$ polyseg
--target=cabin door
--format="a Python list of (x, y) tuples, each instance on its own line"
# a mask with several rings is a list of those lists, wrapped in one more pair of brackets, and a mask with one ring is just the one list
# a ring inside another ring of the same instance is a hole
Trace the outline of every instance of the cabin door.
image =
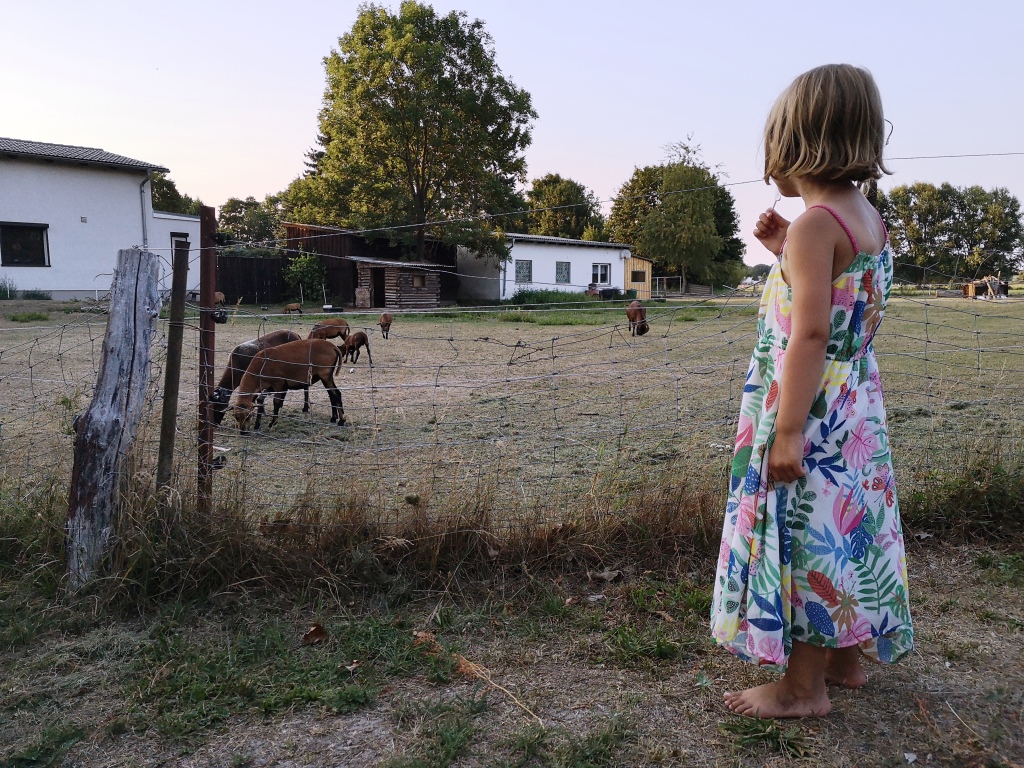
[(385, 285), (385, 268), (371, 268), (371, 307), (383, 308), (386, 307)]

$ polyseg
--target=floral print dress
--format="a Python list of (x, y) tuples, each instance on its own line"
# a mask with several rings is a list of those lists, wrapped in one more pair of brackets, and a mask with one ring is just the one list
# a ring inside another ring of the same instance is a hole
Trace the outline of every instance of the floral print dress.
[(806, 476), (793, 483), (768, 483), (767, 454), (773, 439), (785, 353), (791, 329), (791, 290), (782, 278), (780, 262), (770, 270), (760, 304), (757, 342), (745, 381), (711, 613), (712, 634), (717, 642), (745, 660), (785, 668), (795, 639), (831, 649), (859, 645), (866, 655), (881, 662), (894, 662), (913, 648), (913, 634), (908, 601), (905, 553), (879, 375), (872, 339), (880, 324), (892, 282), (892, 258), (888, 241), (878, 256), (860, 250), (849, 228), (835, 212), (827, 208), (847, 232), (857, 254), (848, 269), (833, 282), (830, 335), (821, 386), (803, 431)]

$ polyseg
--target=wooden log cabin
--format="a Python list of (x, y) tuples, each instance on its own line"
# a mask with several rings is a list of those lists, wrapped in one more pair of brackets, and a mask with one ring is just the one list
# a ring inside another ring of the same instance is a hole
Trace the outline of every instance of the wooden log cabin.
[(355, 256), (349, 258), (355, 265), (357, 278), (354, 294), (354, 305), (358, 308), (382, 308), (403, 310), (435, 308), (441, 306), (441, 273), (445, 268), (433, 262), (416, 262), (394, 261)]

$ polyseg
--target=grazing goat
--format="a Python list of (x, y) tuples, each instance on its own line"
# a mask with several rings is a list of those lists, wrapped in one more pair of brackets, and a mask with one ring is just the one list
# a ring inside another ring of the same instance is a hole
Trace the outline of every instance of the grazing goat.
[(372, 358), (370, 351), (367, 334), (361, 330), (352, 334), (346, 339), (344, 344), (341, 348), (343, 362), (349, 360), (353, 363), (357, 362), (360, 352), (360, 347), (365, 347), (370, 365), (372, 365)]
[(330, 422), (344, 425), (344, 413), (341, 393), (334, 381), (334, 375), (341, 363), (341, 350), (329, 341), (318, 339), (294, 341), (258, 352), (253, 358), (239, 385), (234, 409), (234, 413), (240, 432), (246, 435), (254, 413), (256, 414), (255, 430), (259, 429), (264, 410), (259, 395), (268, 391), (273, 393), (274, 409), (268, 429), (275, 424), (287, 390), (307, 388), (314, 382), (321, 382), (327, 390), (331, 402), (332, 416)]
[(302, 309), (302, 302), (298, 302), (285, 305), (283, 309), (284, 313), (289, 314), (297, 311), (300, 315), (303, 314)]
[(641, 336), (645, 334), (649, 331), (649, 327), (646, 317), (646, 310), (639, 301), (632, 301), (628, 306), (626, 310), (631, 336)]
[(380, 326), (383, 338), (387, 339), (393, 319), (392, 313), (385, 312), (380, 315), (378, 325)]
[(214, 304), (222, 307), (225, 303), (225, 294), (219, 291), (214, 292)]
[(340, 337), (344, 341), (350, 333), (350, 327), (347, 321), (340, 317), (324, 319), (316, 323), (307, 338), (310, 339), (331, 339), (336, 337)]
[[(239, 344), (230, 353), (226, 367), (212, 395), (213, 420), (216, 425), (220, 425), (228, 408), (232, 393), (239, 385), (254, 356), (260, 351), (301, 339), (300, 335), (290, 330), (279, 330)], [(305, 394), (303, 413), (309, 411), (308, 389)]]

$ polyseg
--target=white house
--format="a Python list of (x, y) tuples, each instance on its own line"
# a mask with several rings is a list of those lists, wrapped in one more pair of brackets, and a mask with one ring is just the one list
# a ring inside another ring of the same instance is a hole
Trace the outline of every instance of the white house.
[[(140, 246), (162, 255), (162, 287), (169, 289), (171, 253), (176, 241), (187, 240), (193, 249), (199, 245), (199, 217), (157, 212), (152, 209), (150, 173), (168, 170), (162, 166), (90, 148), (0, 138), (0, 281), (19, 290), (46, 290), (54, 299), (99, 298), (109, 290), (118, 249)], [(189, 277), (189, 286), (198, 281), (197, 267)]]
[(632, 256), (629, 245), (535, 235), (511, 233), (506, 235), (511, 257), (503, 263), (494, 258), (480, 258), (466, 249), (459, 249), (457, 264), (460, 280), (459, 297), (464, 299), (497, 301), (510, 298), (519, 290), (560, 290), (570, 292), (616, 288), (622, 291), (636, 290), (638, 298), (650, 298), (651, 263), (648, 259)]

